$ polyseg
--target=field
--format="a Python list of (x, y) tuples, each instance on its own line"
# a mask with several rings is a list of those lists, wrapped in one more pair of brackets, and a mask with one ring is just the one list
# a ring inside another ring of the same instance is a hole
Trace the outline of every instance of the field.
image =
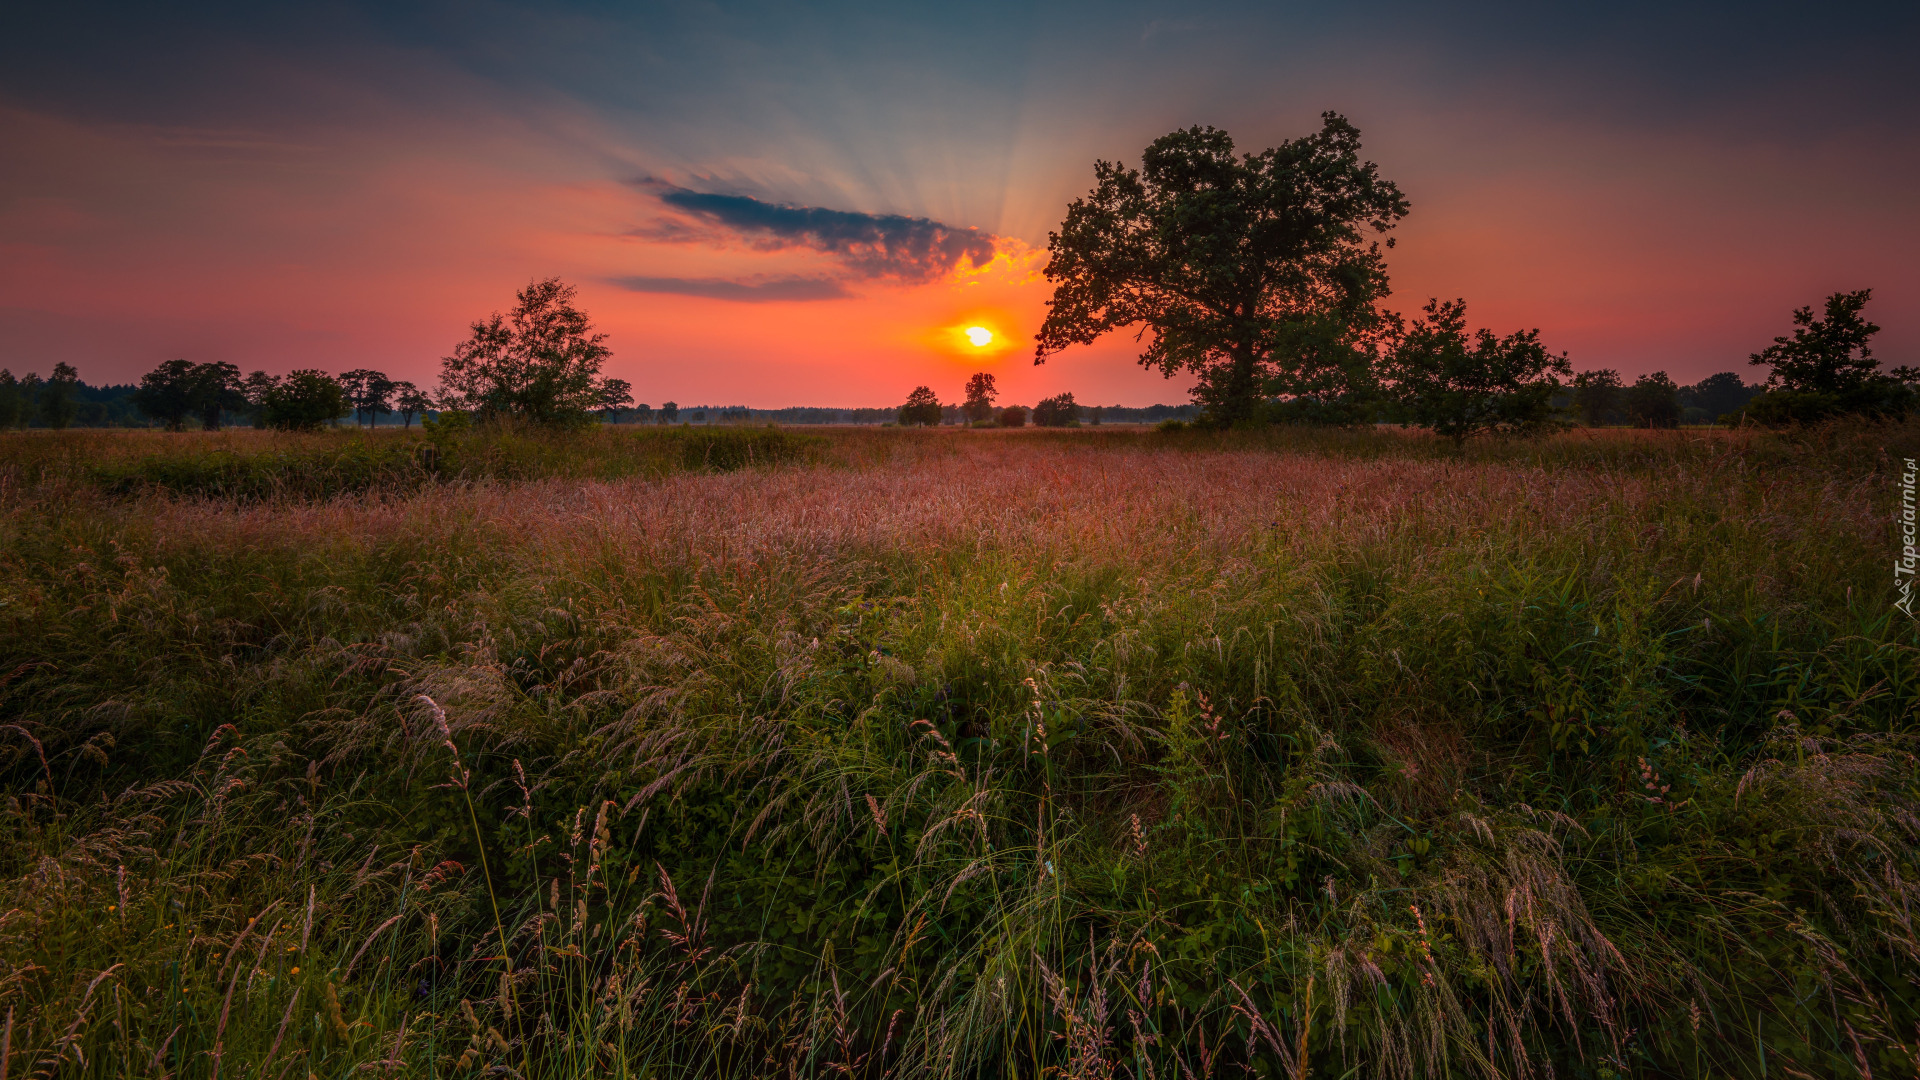
[(1920, 1071), (1920, 799), (1917, 625), (1892, 607), (1898, 465), (1920, 451), (1920, 424), (1770, 433), (1569, 432), (1541, 442), (1448, 443), (1397, 431), (1318, 432), (601, 430), (589, 433), (12, 433), (0, 435), (0, 760), (8, 795), (0, 811), (0, 1077), (989, 1077), (1898, 1076)]

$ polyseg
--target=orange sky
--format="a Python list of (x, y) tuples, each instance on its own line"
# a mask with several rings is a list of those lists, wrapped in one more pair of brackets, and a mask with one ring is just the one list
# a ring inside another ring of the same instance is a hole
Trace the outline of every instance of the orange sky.
[[(1810, 35), (1787, 23), (1756, 44), (1711, 18), (1663, 43), (1630, 19), (1600, 27), (1520, 20), (1409, 29), (1400, 40), (1330, 16), (1311, 27), (1223, 6), (1195, 5), (1195, 15), (1089, 25), (1031, 9), (845, 17), (812, 8), (644, 8), (636, 17), (504, 6), (470, 24), (405, 22), (379, 8), (302, 23), (208, 8), (85, 50), (0, 46), (0, 366), (43, 372), (66, 359), (90, 382), (129, 381), (169, 357), (230, 361), (246, 369), (375, 367), (426, 386), (470, 320), (510, 305), (515, 288), (550, 274), (575, 282), (639, 401), (755, 405), (893, 405), (923, 382), (951, 401), (971, 371), (993, 370), (1010, 402), (1071, 391), (1084, 403), (1182, 402), (1186, 387), (1140, 369), (1125, 334), (1031, 365), (1029, 340), (1043, 313), (1045, 234), (1091, 182), (1095, 157), (1134, 161), (1149, 140), (1184, 124), (1216, 123), (1253, 151), (1314, 129), (1320, 108), (1344, 110), (1413, 205), (1390, 259), (1396, 309), (1413, 312), (1430, 296), (1467, 298), (1471, 320), (1503, 332), (1535, 326), (1578, 366), (1667, 371), (1683, 383), (1726, 369), (1759, 379), (1744, 357), (1787, 329), (1789, 310), (1837, 290), (1873, 287), (1881, 357), (1911, 364), (1920, 348), (1920, 216), (1908, 190), (1919, 156), (1909, 100), (1860, 95), (1866, 36), (1830, 42), (1832, 56), (1791, 76), (1750, 68), (1747, 52)], [(712, 222), (662, 199), (670, 191), (737, 197), (759, 208), (810, 207), (988, 239), (997, 253), (986, 267), (871, 266), (856, 248)], [(977, 351), (954, 332), (975, 323), (995, 329), (995, 346)]]

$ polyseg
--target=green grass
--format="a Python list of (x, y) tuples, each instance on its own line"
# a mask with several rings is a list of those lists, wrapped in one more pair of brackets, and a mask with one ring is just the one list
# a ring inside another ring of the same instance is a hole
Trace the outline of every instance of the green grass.
[(1920, 781), (1915, 766), (1916, 626), (1890, 606), (1895, 465), (1920, 451), (1920, 427), (1766, 434), (1613, 432), (1451, 448), (1403, 431), (1316, 432), (597, 431), (570, 438), (481, 433), (426, 453), (411, 435), (19, 435), (0, 438), (0, 750), (7, 780), (0, 974), (10, 1069), (101, 1076), (1034, 1076), (1339, 1076), (1897, 1075), (1914, 1072), (1920, 1004)]

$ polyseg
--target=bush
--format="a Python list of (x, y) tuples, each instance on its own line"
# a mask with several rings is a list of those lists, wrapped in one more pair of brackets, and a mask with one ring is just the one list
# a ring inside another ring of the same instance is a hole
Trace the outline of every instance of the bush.
[(1017, 405), (1008, 407), (1000, 411), (997, 421), (998, 426), (1005, 428), (1022, 428), (1028, 423), (1028, 411), (1023, 407)]

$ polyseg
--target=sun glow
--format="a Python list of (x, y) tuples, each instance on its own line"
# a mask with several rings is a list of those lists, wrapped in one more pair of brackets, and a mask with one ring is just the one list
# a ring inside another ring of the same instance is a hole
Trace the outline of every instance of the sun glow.
[(991, 330), (981, 326), (971, 326), (964, 331), (967, 338), (974, 347), (984, 347), (992, 343), (994, 336)]

